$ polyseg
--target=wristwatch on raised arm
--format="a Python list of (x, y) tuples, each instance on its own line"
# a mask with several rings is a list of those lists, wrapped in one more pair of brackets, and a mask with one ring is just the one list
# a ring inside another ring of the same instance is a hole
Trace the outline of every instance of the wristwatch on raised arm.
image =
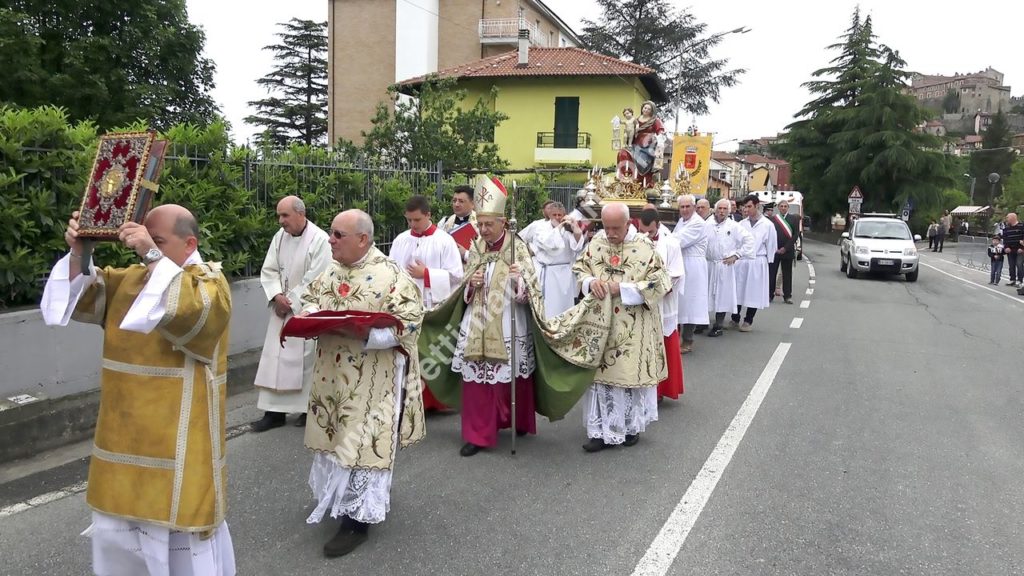
[(151, 248), (142, 258), (142, 263), (147, 266), (158, 261), (164, 257), (163, 253), (157, 248)]

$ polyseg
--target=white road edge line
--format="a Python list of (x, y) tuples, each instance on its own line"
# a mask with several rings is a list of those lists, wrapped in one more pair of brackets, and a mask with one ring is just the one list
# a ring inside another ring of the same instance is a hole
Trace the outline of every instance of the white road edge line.
[(985, 290), (1008, 299), (1019, 304), (1024, 304), (1022, 300), (1016, 296), (1005, 293), (960, 277), (940, 269), (932, 265), (921, 262), (919, 265), (925, 266), (945, 275), (978, 288)]
[(802, 300), (800, 304), (800, 308), (803, 309), (808, 309), (810, 305), (810, 300)]
[(790, 328), (795, 329), (799, 329), (802, 325), (804, 319), (800, 317), (796, 317), (798, 318), (795, 318), (791, 321)]
[(36, 496), (26, 501), (17, 503), (0, 508), (0, 518), (11, 516), (24, 512), (33, 508), (40, 507), (62, 499), (85, 491), (87, 487), (87, 481), (82, 481), (66, 487), (62, 489), (49, 492)]
[(815, 283), (815, 279), (811, 278), (813, 279), (809, 279), (808, 283), (811, 285), (814, 285)]
[(667, 573), (693, 527), (711, 496), (770, 388), (792, 344), (783, 341), (777, 348), (718, 443), (633, 571), (631, 576), (663, 576)]
[(806, 291), (806, 295), (813, 295), (814, 293), (814, 289), (812, 288), (808, 288)]

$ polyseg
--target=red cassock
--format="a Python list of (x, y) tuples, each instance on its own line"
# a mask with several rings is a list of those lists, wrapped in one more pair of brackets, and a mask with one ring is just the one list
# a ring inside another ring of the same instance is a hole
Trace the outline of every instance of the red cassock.
[(672, 399), (677, 399), (684, 391), (684, 381), (683, 366), (680, 347), (680, 336), (677, 329), (669, 336), (664, 338), (664, 342), (666, 354), (666, 360), (668, 368), (668, 377), (659, 384), (657, 390), (659, 399), (666, 396)]

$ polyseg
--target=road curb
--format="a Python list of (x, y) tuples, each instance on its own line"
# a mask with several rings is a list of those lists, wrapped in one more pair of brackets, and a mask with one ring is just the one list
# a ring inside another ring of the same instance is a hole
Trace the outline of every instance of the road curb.
[[(0, 411), (0, 464), (32, 456), (49, 450), (91, 438), (95, 427), (99, 402), (99, 388), (94, 390), (53, 399), (47, 399)], [(262, 350), (256, 349), (229, 356), (227, 379), (229, 396), (251, 389)]]

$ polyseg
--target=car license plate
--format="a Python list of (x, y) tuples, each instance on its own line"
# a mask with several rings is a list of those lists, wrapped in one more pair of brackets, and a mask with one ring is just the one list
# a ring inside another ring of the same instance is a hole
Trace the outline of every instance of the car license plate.
[(894, 260), (888, 259), (881, 259), (877, 261), (878, 265), (885, 266), (890, 266), (894, 265)]

